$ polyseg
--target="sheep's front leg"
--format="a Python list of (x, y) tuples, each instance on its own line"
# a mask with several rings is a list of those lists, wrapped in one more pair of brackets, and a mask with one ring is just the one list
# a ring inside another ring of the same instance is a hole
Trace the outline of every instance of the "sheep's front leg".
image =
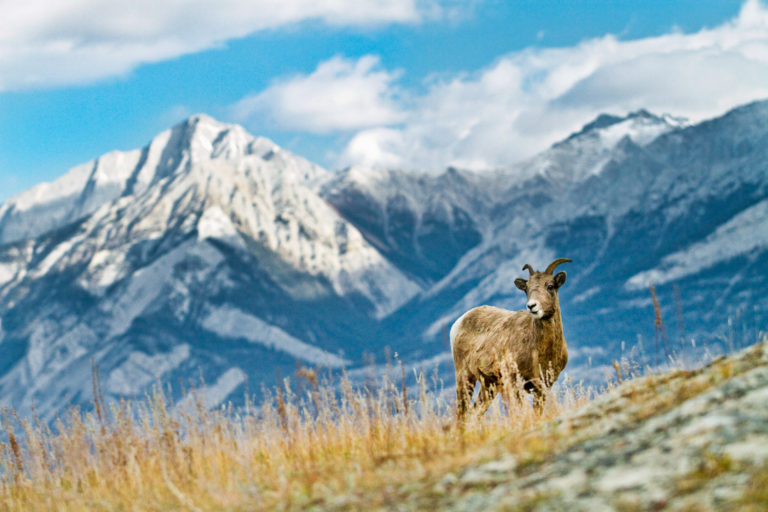
[(547, 398), (548, 392), (548, 388), (541, 385), (537, 385), (532, 388), (533, 401), (533, 405), (535, 413), (540, 416), (542, 415), (545, 403)]
[(523, 403), (522, 388), (513, 384), (504, 386), (502, 396), (506, 405), (508, 413), (511, 415), (514, 411), (519, 411)]

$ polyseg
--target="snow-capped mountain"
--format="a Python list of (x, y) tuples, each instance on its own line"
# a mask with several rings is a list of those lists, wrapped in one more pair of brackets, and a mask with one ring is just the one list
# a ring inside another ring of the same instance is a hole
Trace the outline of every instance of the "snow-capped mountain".
[[(456, 262), (447, 272), (436, 274), (420, 295), (401, 309), (387, 327), (405, 337), (416, 331), (422, 333), (421, 357), (444, 349), (446, 328), (464, 311), (483, 302), (516, 309), (524, 307), (522, 295), (512, 284), (526, 262), (540, 267), (557, 257), (572, 257), (568, 282), (561, 294), (566, 331), (572, 350), (572, 365), (620, 356), (621, 347), (645, 343), (644, 349), (654, 350), (654, 315), (649, 286), (655, 283), (669, 340), (696, 337), (714, 352), (767, 328), (768, 293), (764, 292), (765, 276), (760, 270), (768, 257), (763, 203), (768, 197), (768, 101), (740, 107), (719, 118), (693, 125), (682, 119), (640, 111), (624, 117), (602, 115), (576, 133), (528, 161), (497, 172), (469, 173), (453, 170), (438, 178), (422, 176), (422, 182), (443, 180), (442, 186), (392, 186), (406, 173), (377, 173), (375, 186), (366, 186), (366, 179), (349, 180), (326, 197), (367, 235), (382, 232), (392, 221), (380, 212), (378, 218), (361, 205), (388, 204), (376, 212), (394, 211), (399, 204), (415, 205), (398, 218), (418, 218), (431, 201), (447, 201), (469, 213), (461, 226), (470, 226), (475, 236), (459, 250), (446, 243), (425, 256)], [(450, 187), (449, 174), (471, 177), (474, 181)], [(728, 323), (741, 322), (738, 330), (729, 330)]]
[(448, 168), (443, 174), (355, 167), (331, 173), (237, 127), (198, 115), (154, 138), (143, 150), (113, 152), (72, 170), (53, 183), (40, 185), (0, 205), (0, 402), (28, 413), (33, 407), (47, 419), (71, 403), (86, 403), (91, 397), (91, 361), (100, 368), (103, 391), (112, 398), (138, 398), (156, 382), (196, 384), (204, 377), (209, 406), (275, 380), (275, 371), (290, 374), (298, 363), (334, 367), (359, 365), (388, 346), (413, 361), (430, 358), (448, 365), (443, 337), (449, 324), (467, 308), (486, 303), (521, 309), (524, 296), (511, 284), (525, 262), (540, 268), (556, 257), (572, 258), (561, 300), (573, 371), (619, 356), (621, 343), (653, 339), (654, 315), (648, 286), (655, 283), (666, 324), (679, 326), (680, 334), (733, 341), (734, 328), (757, 331), (766, 327), (768, 242), (768, 102), (756, 102), (700, 124), (641, 111), (622, 117), (604, 115), (533, 159), (508, 168), (480, 173)]
[[(349, 342), (365, 335), (363, 330), (418, 293), (421, 288), (389, 262), (351, 225), (313, 191), (317, 181), (326, 177), (324, 170), (284, 151), (268, 141), (249, 137), (240, 127), (224, 125), (200, 115), (155, 138), (144, 150), (109, 157), (120, 164), (111, 169), (98, 159), (87, 177), (78, 167), (53, 185), (40, 187), (7, 202), (1, 227), (11, 240), (0, 251), (1, 344), (5, 346), (0, 383), (4, 402), (22, 409), (33, 405), (46, 412), (70, 400), (78, 401), (89, 389), (91, 357), (102, 369), (106, 392), (115, 396), (138, 396), (158, 377), (191, 378), (202, 367), (209, 382), (225, 375), (232, 386), (240, 385), (251, 372), (272, 377), (276, 368), (291, 372), (295, 361), (337, 367), (361, 355), (363, 348)], [(31, 238), (12, 236), (22, 226), (30, 226)], [(48, 201), (45, 188), (61, 191)], [(79, 194), (73, 192), (76, 182), (83, 186)]]
[(566, 139), (554, 145), (548, 150), (515, 167), (514, 174), (519, 179), (529, 179), (536, 176), (543, 176), (549, 179), (579, 182), (600, 173), (611, 159), (615, 158), (617, 146), (621, 143), (630, 141), (635, 144), (643, 146), (651, 142), (662, 134), (687, 125), (687, 120), (668, 115), (656, 116), (644, 110), (640, 110), (624, 117), (602, 114)]
[[(571, 290), (562, 292), (573, 338), (585, 340), (598, 335), (604, 345), (619, 347), (622, 340), (634, 345), (639, 333), (653, 340), (653, 313), (649, 288), (652, 280), (657, 285), (664, 321), (676, 331), (704, 337), (713, 331), (725, 339), (734, 334), (726, 332), (729, 316), (753, 334), (765, 327), (766, 295), (763, 289), (765, 274), (760, 269), (767, 257), (759, 229), (747, 236), (754, 242), (742, 244), (745, 250), (716, 251), (705, 258), (704, 247), (714, 248), (727, 241), (719, 233), (733, 233), (732, 224), (744, 225), (768, 193), (768, 101), (739, 108), (718, 119), (683, 128), (673, 129), (642, 145), (629, 138), (621, 138), (602, 169), (580, 181), (544, 179), (516, 188), (507, 205), (500, 209), (508, 214), (488, 251), (514, 255), (516, 249), (503, 246), (505, 240), (524, 241), (526, 250), (570, 257), (579, 263), (572, 266)], [(471, 300), (490, 300), (495, 292), (503, 297), (503, 290), (480, 284), (470, 294)], [(666, 276), (672, 262), (696, 261), (675, 277), (659, 280), (659, 273)], [(507, 280), (503, 264), (483, 277), (488, 284)], [(530, 200), (525, 212), (515, 208), (533, 193), (542, 196), (537, 209)], [(517, 257), (510, 269), (515, 271), (524, 258)], [(520, 217), (533, 218), (537, 221), (521, 222)]]
[[(232, 125), (224, 129), (207, 116), (197, 116), (181, 127), (161, 133), (145, 148), (126, 152), (115, 151), (76, 167), (54, 182), (41, 184), (6, 201), (0, 208), (0, 244), (38, 236), (56, 227), (66, 225), (94, 211), (100, 206), (125, 195), (141, 192), (158, 181), (194, 163), (214, 158), (232, 159), (249, 155), (266, 155), (276, 146), (267, 139), (250, 137), (240, 126)], [(306, 162), (304, 171), (316, 175), (319, 170)]]

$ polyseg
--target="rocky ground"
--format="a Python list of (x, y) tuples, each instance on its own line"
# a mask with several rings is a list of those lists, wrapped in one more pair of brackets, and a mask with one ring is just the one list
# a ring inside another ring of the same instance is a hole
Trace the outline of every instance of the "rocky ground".
[(768, 342), (763, 342), (734, 355), (718, 358), (700, 370), (684, 370), (627, 381), (583, 407), (532, 432), (514, 444), (517, 448), (452, 472), (387, 491), (387, 496), (354, 495), (336, 504), (345, 509), (376, 503), (381, 509), (478, 511), (503, 510), (609, 511), (614, 510), (768, 510)]

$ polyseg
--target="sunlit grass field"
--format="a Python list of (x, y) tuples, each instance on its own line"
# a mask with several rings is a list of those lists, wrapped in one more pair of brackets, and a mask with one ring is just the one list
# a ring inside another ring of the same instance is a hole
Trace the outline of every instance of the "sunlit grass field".
[[(430, 479), (451, 469), (509, 451), (532, 457), (550, 446), (547, 439), (529, 435), (538, 425), (587, 402), (595, 392), (565, 383), (551, 392), (542, 416), (537, 416), (529, 402), (509, 403), (498, 400), (483, 418), (471, 417), (459, 427), (455, 419), (453, 392), (446, 392), (436, 380), (419, 375), (416, 386), (407, 389), (402, 382), (387, 381), (375, 387), (354, 384), (345, 376), (319, 378), (313, 370), (303, 370), (275, 390), (262, 392), (256, 405), (205, 410), (200, 399), (173, 405), (159, 388), (142, 403), (104, 404), (95, 379), (93, 410), (86, 413), (74, 410), (50, 427), (5, 410), (3, 420), (6, 440), (1, 444), (0, 507), (4, 510), (159, 510), (302, 510), (314, 506), (344, 508), (345, 499), (370, 493), (380, 506), (386, 506), (391, 489)], [(520, 435), (528, 432), (524, 444)]]
[[(403, 497), (415, 493), (424, 504), (440, 493), (440, 479), (463, 468), (512, 453), (520, 467), (535, 466), (571, 444), (569, 430), (551, 428), (553, 419), (566, 416), (625, 381), (642, 379), (619, 395), (634, 404), (634, 418), (639, 421), (672, 407), (731, 377), (733, 366), (726, 358), (716, 359), (709, 377), (690, 380), (691, 366), (673, 358), (662, 372), (622, 359), (614, 363), (611, 376), (599, 390), (562, 377), (550, 391), (542, 415), (536, 415), (529, 396), (521, 401), (498, 398), (483, 417), (470, 414), (462, 424), (456, 421), (453, 381), (445, 385), (435, 373), (407, 379), (402, 366), (371, 367), (363, 383), (359, 376), (302, 369), (273, 389), (264, 389), (240, 407), (229, 406), (206, 410), (205, 397), (192, 390), (180, 403), (173, 403), (160, 385), (141, 402), (105, 403), (100, 390), (98, 368), (94, 368), (92, 407), (87, 411), (73, 409), (50, 425), (3, 409), (0, 437), (0, 511), (156, 511), (179, 510), (206, 511), (299, 510), (323, 509), (358, 510), (362, 502), (374, 508), (397, 509)], [(749, 503), (765, 503), (756, 479), (764, 478), (764, 471), (753, 478), (748, 491)], [(699, 367), (712, 357), (699, 354)], [(520, 382), (504, 382), (504, 387), (521, 386)]]

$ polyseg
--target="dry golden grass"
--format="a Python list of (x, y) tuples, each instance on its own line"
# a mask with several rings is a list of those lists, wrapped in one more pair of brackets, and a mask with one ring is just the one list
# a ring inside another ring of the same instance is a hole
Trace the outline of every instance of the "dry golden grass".
[(436, 386), (421, 378), (418, 396), (409, 398), (405, 388), (388, 382), (373, 393), (353, 385), (345, 377), (338, 386), (319, 380), (311, 370), (300, 375), (306, 390), (294, 395), (288, 382), (275, 392), (266, 393), (259, 408), (205, 410), (198, 403), (185, 407), (173, 406), (159, 390), (141, 404), (112, 405), (109, 409), (97, 398), (93, 413), (72, 412), (52, 428), (5, 411), (3, 420), (6, 440), (0, 445), (0, 510), (70, 511), (93, 510), (301, 510), (313, 505), (344, 507), (344, 499), (365, 496), (374, 505), (386, 505), (403, 486), (430, 481), (449, 470), (498, 455), (501, 450), (523, 453), (532, 460), (552, 448), (544, 432), (538, 442), (529, 435), (523, 447), (520, 438), (539, 424), (589, 400), (589, 393), (573, 386), (551, 394), (542, 417), (535, 416), (530, 403), (495, 404), (483, 418), (470, 418), (460, 429), (454, 422), (452, 400), (441, 399)]
[[(274, 391), (263, 391), (257, 407), (248, 402), (245, 407), (205, 410), (200, 399), (173, 405), (159, 388), (142, 403), (104, 404), (98, 385), (98, 371), (94, 369), (94, 408), (88, 413), (72, 410), (52, 427), (3, 410), (0, 449), (0, 511), (79, 511), (83, 510), (126, 511), (185, 510), (200, 511), (305, 510), (310, 508), (355, 509), (361, 506), (391, 508), (407, 500), (418, 508), (429, 507), (439, 490), (438, 482), (448, 473), (506, 454), (515, 455), (517, 476), (528, 474), (566, 447), (601, 432), (598, 417), (610, 417), (618, 406), (631, 421), (642, 421), (755, 366), (754, 358), (736, 362), (725, 359), (714, 360), (707, 370), (680, 370), (642, 376), (628, 364), (615, 365), (616, 382), (632, 380), (619, 388), (616, 400), (610, 400), (594, 411), (587, 408), (564, 422), (548, 422), (593, 400), (596, 391), (562, 381), (549, 395), (543, 414), (537, 417), (529, 401), (506, 403), (498, 399), (483, 418), (470, 416), (460, 427), (455, 421), (453, 392), (445, 393), (435, 379), (419, 378), (415, 391), (387, 380), (374, 388), (354, 385), (345, 375), (336, 382), (319, 378), (313, 370), (303, 370)], [(754, 485), (754, 502), (762, 501), (761, 484)], [(701, 473), (680, 484), (685, 488), (697, 483)]]

